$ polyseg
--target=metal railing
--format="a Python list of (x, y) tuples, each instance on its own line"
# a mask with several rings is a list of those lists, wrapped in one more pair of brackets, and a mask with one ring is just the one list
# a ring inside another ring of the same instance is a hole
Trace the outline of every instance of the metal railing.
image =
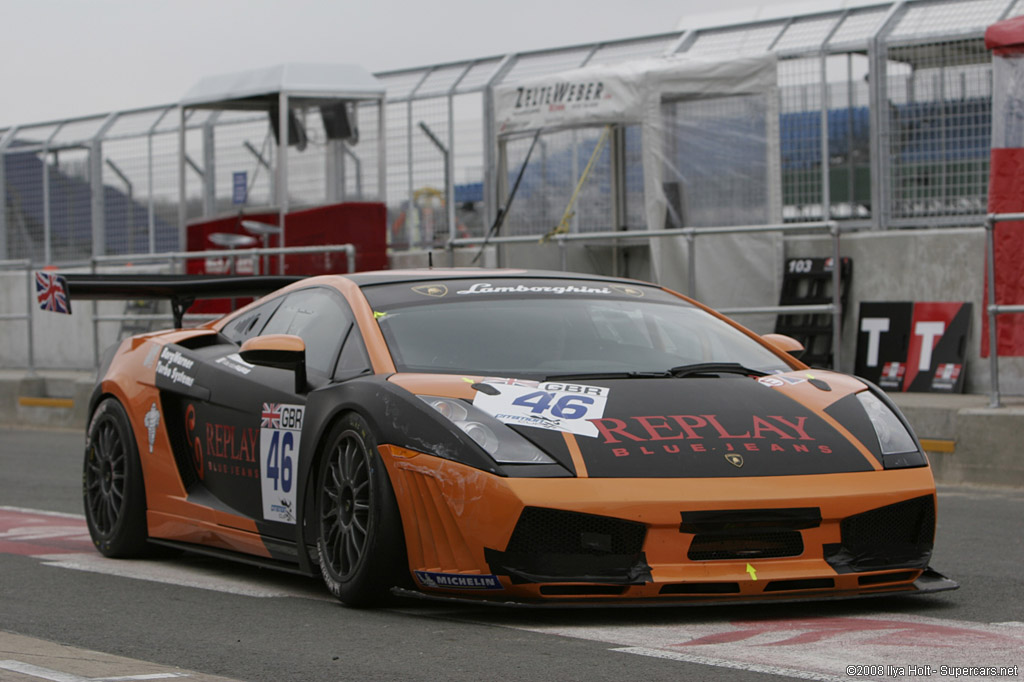
[(833, 369), (841, 366), (841, 341), (840, 330), (842, 313), (840, 271), (840, 224), (835, 221), (814, 222), (714, 227), (691, 227), (655, 230), (608, 231), (581, 233), (560, 233), (546, 237), (535, 235), (522, 235), (502, 237), (478, 237), (450, 238), (446, 245), (450, 264), (454, 266), (454, 251), (455, 247), (494, 244), (519, 244), (549, 241), (557, 243), (561, 253), (561, 270), (567, 270), (567, 256), (566, 249), (568, 242), (608, 240), (616, 241), (641, 238), (649, 239), (669, 237), (684, 237), (687, 243), (688, 261), (688, 296), (693, 297), (696, 291), (696, 255), (695, 242), (697, 236), (745, 233), (828, 231), (832, 241), (832, 255), (835, 265), (832, 271), (832, 303), (827, 304), (717, 308), (718, 312), (729, 315), (764, 313), (788, 314), (811, 313), (826, 313), (832, 316), (832, 341)]
[(1013, 314), (1024, 313), (1024, 305), (1018, 304), (997, 304), (995, 292), (995, 257), (994, 234), (995, 225), (1000, 222), (1019, 221), (1024, 221), (1024, 213), (1009, 213), (1005, 214), (989, 214), (986, 219), (985, 227), (986, 231), (987, 312), (989, 324), (990, 398), (989, 406), (993, 408), (1001, 407), (998, 371), (998, 336), (997, 319), (1000, 314)]
[(28, 258), (19, 260), (0, 260), (0, 270), (8, 270), (25, 269), (27, 278), (26, 287), (27, 305), (25, 313), (21, 314), (15, 313), (0, 313), (0, 321), (24, 321), (26, 325), (27, 368), (30, 373), (35, 373), (33, 328), (32, 321), (32, 312), (34, 304), (34, 274), (31, 268), (31, 262)]

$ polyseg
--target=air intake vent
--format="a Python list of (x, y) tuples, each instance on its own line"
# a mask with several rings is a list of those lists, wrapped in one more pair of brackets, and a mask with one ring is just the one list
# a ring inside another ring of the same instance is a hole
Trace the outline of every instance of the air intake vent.
[(825, 546), (826, 560), (840, 572), (881, 570), (892, 568), (925, 568), (929, 561), (933, 545), (935, 522), (934, 499), (930, 494), (872, 510), (846, 518), (841, 523), (842, 544)]
[(798, 556), (803, 553), (803, 543), (801, 535), (798, 531), (777, 531), (775, 532), (749, 532), (702, 534), (695, 536), (688, 551), (688, 558), (693, 561), (772, 558)]
[(646, 532), (645, 524), (610, 517), (528, 506), (523, 511), (504, 552), (486, 549), (485, 556), (493, 572), (498, 575), (508, 575), (516, 582), (590, 582), (623, 585), (644, 583), (650, 581), (650, 568), (646, 563), (642, 550)]

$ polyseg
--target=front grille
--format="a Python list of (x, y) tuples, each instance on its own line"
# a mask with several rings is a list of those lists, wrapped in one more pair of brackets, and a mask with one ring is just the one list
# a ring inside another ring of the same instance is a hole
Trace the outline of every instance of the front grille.
[(510, 539), (506, 552), (530, 554), (578, 554), (598, 556), (612, 554), (638, 554), (641, 550), (646, 532), (645, 524), (608, 517), (536, 507), (525, 507)]
[(514, 582), (593, 582), (619, 584), (639, 584), (650, 580), (650, 568), (646, 563), (642, 550), (647, 528), (643, 523), (583, 513), (535, 507), (525, 507), (504, 552), (486, 548), (485, 556), (492, 571), (499, 575), (509, 575)]
[(794, 531), (756, 532), (741, 533), (717, 533), (696, 535), (691, 543), (687, 556), (692, 561), (728, 560), (737, 559), (759, 559), (798, 556), (803, 553), (804, 546), (800, 532)]
[(890, 568), (923, 568), (927, 566), (932, 550), (935, 524), (934, 496), (926, 495), (848, 517), (841, 522), (841, 544), (825, 547), (826, 558), (839, 572), (879, 570)]
[(690, 561), (699, 561), (757, 559), (799, 556), (805, 551), (800, 530), (815, 528), (821, 524), (821, 513), (819, 508), (781, 508), (691, 511), (681, 513), (680, 532), (694, 534), (687, 555)]

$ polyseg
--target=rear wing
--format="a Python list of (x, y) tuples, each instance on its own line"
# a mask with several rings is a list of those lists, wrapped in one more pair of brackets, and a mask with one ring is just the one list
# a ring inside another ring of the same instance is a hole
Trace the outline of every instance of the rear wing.
[(112, 300), (160, 299), (170, 300), (176, 329), (182, 327), (182, 317), (196, 299), (247, 297), (261, 296), (305, 278), (285, 275), (247, 276), (144, 274), (63, 274), (41, 271), (36, 273), (36, 290), (38, 303), (42, 309), (71, 314), (71, 299)]

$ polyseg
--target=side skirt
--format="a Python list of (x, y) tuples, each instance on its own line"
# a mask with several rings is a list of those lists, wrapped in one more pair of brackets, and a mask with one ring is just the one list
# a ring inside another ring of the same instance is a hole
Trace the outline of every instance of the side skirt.
[(250, 555), (219, 548), (178, 541), (155, 538), (150, 537), (149, 542), (155, 544), (203, 555), (270, 569), (307, 577), (315, 577), (320, 574), (306, 570), (294, 563), (275, 559)]

